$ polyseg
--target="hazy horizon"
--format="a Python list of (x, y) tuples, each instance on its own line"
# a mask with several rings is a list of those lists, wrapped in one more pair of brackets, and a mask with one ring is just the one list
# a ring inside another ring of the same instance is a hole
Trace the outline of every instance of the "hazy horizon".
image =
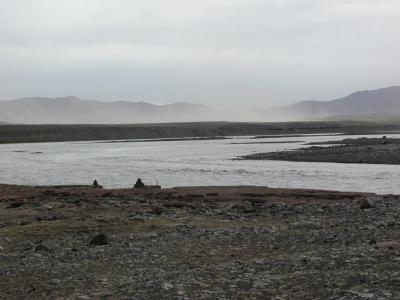
[(144, 101), (156, 104), (179, 102), (197, 103), (215, 107), (250, 107), (265, 108), (290, 104), (299, 101), (312, 99), (329, 100), (343, 97), (355, 91), (399, 85), (400, 67), (396, 62), (400, 48), (399, 34), (400, 30), (400, 2), (392, 0), (377, 1), (341, 0), (335, 2), (306, 0), (294, 1), (200, 1), (135, 1), (121, 0), (111, 1), (99, 0), (93, 1), (5, 0), (0, 11), (0, 79), (1, 83), (0, 100), (7, 100), (32, 96), (55, 97), (73, 95), (82, 99)]
[[(26, 99), (42, 98), (46, 98), (54, 100), (57, 99), (76, 98), (80, 100), (111, 103), (114, 102), (121, 102), (144, 103), (151, 104), (157, 106), (162, 106), (174, 104), (186, 103), (191, 104), (195, 104), (204, 105), (211, 108), (218, 109), (224, 108), (223, 106), (219, 106), (218, 103), (206, 103), (198, 102), (182, 101), (160, 102), (155, 102), (149, 101), (145, 99), (138, 99), (134, 100), (130, 99), (93, 99), (85, 98), (75, 95), (59, 95), (53, 96), (33, 95), (28, 96), (24, 96), (11, 99), (0, 99), (0, 101), (10, 101)], [(291, 101), (286, 102), (281, 104), (272, 105), (268, 107), (261, 107), (263, 106), (256, 107), (255, 105), (243, 104), (242, 107), (244, 108), (257, 109), (270, 109), (288, 106), (302, 102), (310, 101), (327, 102), (344, 98), (358, 92), (372, 91), (385, 89), (393, 87), (400, 87), (400, 85), (394, 85), (392, 86), (384, 87), (380, 87), (376, 89), (372, 89), (356, 90), (349, 93), (345, 95), (338, 95), (337, 97), (328, 99), (299, 99)], [(242, 106), (238, 105), (233, 108), (237, 109)]]

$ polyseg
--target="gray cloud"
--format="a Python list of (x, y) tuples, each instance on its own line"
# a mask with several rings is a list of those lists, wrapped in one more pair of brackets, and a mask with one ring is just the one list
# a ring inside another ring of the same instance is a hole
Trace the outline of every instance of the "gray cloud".
[(250, 1), (236, 0), (161, 0), (147, 1), (125, 0), (29, 0), (1, 0), (0, 21), (0, 99), (37, 95), (48, 96), (76, 95), (83, 98), (125, 100), (144, 100), (160, 103), (183, 101), (220, 105), (249, 105), (266, 107), (311, 98), (327, 99), (341, 96), (355, 90), (399, 84), (400, 72), (398, 57), (400, 50), (400, 2), (396, 0), (373, 1), (369, 0), (292, 0)]

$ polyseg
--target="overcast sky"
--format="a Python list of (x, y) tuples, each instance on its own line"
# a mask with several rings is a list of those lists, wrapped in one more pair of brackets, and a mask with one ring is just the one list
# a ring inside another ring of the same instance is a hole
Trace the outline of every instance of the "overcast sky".
[(160, 104), (178, 101), (204, 103), (218, 106), (243, 104), (262, 107), (291, 103), (299, 100), (314, 99), (326, 100), (340, 97), (357, 90), (377, 88), (400, 84), (400, 0), (169, 0), (0, 0), (0, 99), (9, 99), (26, 96), (59, 96), (74, 95), (86, 99), (147, 101)]

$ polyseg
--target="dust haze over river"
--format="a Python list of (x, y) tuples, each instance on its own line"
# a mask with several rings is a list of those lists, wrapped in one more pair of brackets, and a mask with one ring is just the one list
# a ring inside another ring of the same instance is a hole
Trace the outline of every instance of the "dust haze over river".
[[(137, 177), (141, 177), (146, 184), (159, 183), (162, 187), (203, 185), (260, 185), (272, 187), (327, 189), (334, 190), (372, 192), (385, 194), (392, 193), (400, 193), (400, 165), (381, 165), (293, 162), (277, 161), (231, 160), (238, 156), (258, 152), (266, 152), (303, 147), (305, 142), (340, 140), (348, 137), (354, 138), (363, 136), (317, 136), (310, 135), (297, 137), (252, 139), (252, 137), (235, 137), (223, 140), (199, 140), (107, 143), (89, 142), (38, 143), (30, 144), (8, 144), (0, 145), (0, 182), (11, 184), (44, 185), (69, 184), (91, 184), (95, 178), (106, 187), (132, 187)], [(400, 137), (400, 134), (392, 134), (387, 137)], [(248, 142), (254, 142), (260, 144), (245, 144)], [(279, 142), (277, 143), (261, 143), (259, 142)]]

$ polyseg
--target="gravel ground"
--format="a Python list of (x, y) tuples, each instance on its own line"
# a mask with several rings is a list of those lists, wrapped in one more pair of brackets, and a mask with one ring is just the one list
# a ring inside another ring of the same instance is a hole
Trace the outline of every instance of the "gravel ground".
[(363, 138), (361, 139), (348, 139), (340, 141), (330, 141), (322, 143), (314, 143), (311, 145), (334, 145), (332, 146), (315, 146), (287, 151), (281, 151), (265, 153), (258, 153), (242, 156), (238, 159), (259, 160), (274, 160), (293, 161), (316, 162), (356, 163), (373, 164), (400, 164), (400, 139), (388, 139), (386, 144), (382, 144), (382, 139), (368, 138)]
[(264, 187), (203, 187), (164, 189), (135, 189), (109, 190), (87, 187), (24, 187), (0, 185), (0, 299), (400, 299), (400, 207), (399, 196), (304, 190), (271, 189)]

